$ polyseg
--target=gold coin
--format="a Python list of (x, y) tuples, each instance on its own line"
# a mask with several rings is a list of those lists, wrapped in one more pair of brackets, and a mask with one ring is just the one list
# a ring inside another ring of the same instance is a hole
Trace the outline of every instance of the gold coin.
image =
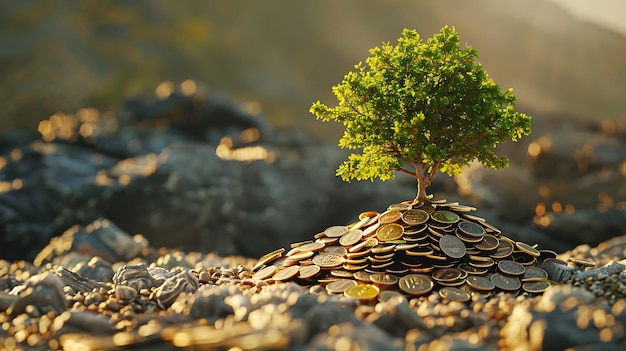
[(485, 257), (473, 255), (469, 256), (470, 260), (469, 264), (475, 267), (482, 268), (487, 268), (492, 266), (496, 263), (495, 262), (491, 257)]
[(304, 260), (313, 256), (315, 254), (311, 251), (302, 251), (304, 252), (300, 252), (290, 255), (291, 256), (286, 256), (288, 261), (294, 261), (298, 262), (299, 261)]
[(374, 218), (378, 216), (379, 214), (379, 212), (373, 211), (365, 211), (367, 212), (363, 212), (358, 216), (359, 220), (361, 220), (367, 218)]
[(430, 267), (414, 268), (409, 268), (409, 272), (417, 274), (428, 273), (432, 272), (435, 268), (431, 266)]
[(339, 255), (335, 254), (323, 253), (323, 252), (313, 257), (313, 263), (318, 266), (322, 268), (334, 268), (339, 266), (343, 264), (343, 257)]
[(273, 280), (278, 281), (284, 281), (289, 280), (296, 276), (299, 272), (300, 267), (298, 265), (294, 265), (294, 266), (287, 267), (275, 273), (272, 277)]
[(519, 263), (511, 260), (503, 260), (498, 262), (498, 268), (502, 273), (516, 276), (524, 274), (525, 270), (525, 267)]
[(407, 203), (399, 203), (397, 204), (393, 204), (388, 206), (387, 210), (390, 211), (407, 211), (412, 209), (412, 205)]
[(431, 254), (424, 256), (426, 257), (436, 261), (447, 261), (448, 259), (448, 257), (437, 255), (439, 254)]
[(322, 250), (325, 246), (326, 245), (322, 242), (317, 241), (306, 243), (305, 243), (294, 248), (298, 251), (317, 251)]
[(395, 285), (400, 280), (395, 275), (384, 273), (375, 273), (370, 276), (370, 280), (375, 284), (384, 286), (386, 287)]
[(376, 286), (369, 284), (362, 284), (354, 286), (348, 288), (344, 291), (344, 295), (349, 298), (364, 301), (372, 300), (376, 298), (379, 294), (379, 290)]
[(385, 224), (380, 227), (377, 231), (376, 235), (377, 239), (384, 242), (385, 241), (396, 240), (402, 238), (404, 233), (404, 229), (401, 225), (394, 223), (388, 223), (390, 224)]
[(439, 295), (443, 298), (450, 300), (462, 302), (466, 302), (470, 300), (471, 296), (468, 292), (455, 287), (445, 287), (439, 290)]
[(439, 223), (444, 224), (451, 224), (455, 223), (459, 221), (459, 216), (453, 212), (445, 210), (435, 210), (430, 216), (432, 219)]
[(370, 276), (373, 274), (363, 271), (358, 271), (353, 274), (354, 279), (355, 279), (362, 282), (371, 283), (371, 281)]
[(494, 236), (490, 234), (485, 234), (479, 242), (475, 244), (474, 245), (475, 248), (482, 251), (488, 251), (496, 249), (499, 245), (499, 239)]
[(469, 221), (484, 223), (485, 221), (485, 219), (481, 217), (476, 216), (465, 213), (463, 213), (462, 216), (463, 217), (466, 219), (471, 220)]
[(345, 254), (345, 257), (348, 259), (352, 259), (363, 258), (363, 257), (368, 255), (371, 253), (371, 249), (367, 248), (367, 249), (359, 251), (353, 252), (349, 252)]
[(359, 229), (352, 229), (347, 232), (347, 233), (340, 237), (339, 242), (340, 245), (345, 246), (351, 246), (355, 244), (360, 241), (363, 235), (363, 231)]
[(371, 252), (374, 254), (378, 254), (385, 253), (393, 252), (396, 246), (397, 245), (388, 245), (380, 244), (371, 248)]
[(342, 256), (347, 254), (347, 249), (344, 248), (339, 246), (328, 246), (323, 248), (322, 252), (327, 253), (336, 254)]
[[(509, 241), (505, 240), (499, 240), (499, 244), (494, 253), (490, 254), (491, 257), (495, 259), (501, 259), (505, 258), (509, 256), (513, 253), (514, 248), (513, 244)], [(505, 237), (500, 237), (503, 238)]]
[(431, 291), (434, 285), (434, 284), (430, 277), (426, 275), (422, 274), (409, 274), (400, 278), (398, 284), (400, 289), (407, 294), (417, 296), (425, 294)]
[(454, 236), (450, 235), (443, 235), (439, 240), (439, 246), (445, 255), (452, 258), (461, 258), (465, 256), (466, 250), (465, 244), (461, 240)]
[(481, 291), (489, 291), (494, 289), (495, 288), (495, 284), (489, 279), (485, 277), (476, 275), (469, 275), (466, 279), (467, 284), (472, 288)]
[(544, 281), (540, 281), (542, 282), (527, 282), (522, 285), (522, 289), (530, 293), (539, 293), (543, 292), (549, 288), (550, 284)]
[(379, 222), (384, 225), (384, 224), (388, 224), (393, 223), (397, 221), (401, 218), (402, 214), (400, 211), (386, 211), (381, 214), (378, 219)]
[(390, 267), (385, 269), (385, 271), (386, 273), (394, 275), (399, 276), (403, 275), (409, 272), (409, 268), (404, 267), (404, 269), (402, 266), (398, 267), (397, 266), (395, 267)]
[(357, 282), (351, 279), (340, 279), (335, 281), (334, 281), (326, 285), (326, 290), (330, 293), (336, 294), (343, 293), (344, 293), (345, 290), (349, 288), (357, 285)]
[(426, 211), (419, 209), (412, 209), (403, 213), (401, 217), (403, 222), (408, 225), (413, 226), (418, 226), (423, 224), (427, 222), (430, 216)]
[(345, 226), (332, 226), (328, 228), (324, 231), (324, 232), (327, 237), (334, 238), (338, 238), (342, 236), (348, 232), (348, 228)]
[(307, 279), (312, 277), (318, 274), (321, 270), (322, 269), (318, 266), (314, 265), (311, 265), (307, 266), (301, 266), (299, 270), (298, 277), (302, 279)]
[(404, 251), (409, 256), (425, 256), (430, 255), (434, 253), (433, 249), (428, 247), (419, 247)]
[(364, 229), (363, 233), (363, 237), (366, 238), (368, 238), (376, 234), (376, 232), (380, 226), (382, 224), (379, 222), (377, 222), (373, 224)]
[(352, 272), (364, 269), (367, 267), (367, 264), (359, 265), (349, 264), (345, 263), (342, 265), (343, 269), (344, 269)]
[(352, 225), (348, 226), (348, 229), (351, 230), (356, 230), (361, 228), (367, 226), (367, 225), (371, 219), (369, 218), (365, 218), (363, 219), (362, 219), (358, 222)]
[(453, 268), (441, 268), (432, 272), (432, 278), (437, 281), (440, 282), (450, 282), (455, 281), (461, 278), (463, 274), (459, 269)]
[(395, 246), (394, 251), (404, 251), (419, 247), (420, 245), (420, 243), (407, 243), (403, 244), (400, 244)]
[(263, 268), (256, 272), (253, 276), (254, 279), (264, 280), (272, 276), (276, 272), (278, 268), (275, 266), (271, 265)]
[(257, 271), (267, 264), (276, 260), (282, 256), (282, 254), (285, 250), (284, 248), (280, 248), (264, 255), (260, 257), (257, 263), (252, 269), (253, 273)]
[(308, 244), (313, 242), (313, 240), (305, 240), (307, 241), (298, 242), (290, 244), (290, 245), (291, 248), (295, 248), (301, 246), (305, 244)]
[(477, 236), (482, 237), (485, 233), (485, 229), (481, 226), (475, 223), (467, 221), (460, 221), (457, 223), (457, 227), (464, 233), (471, 236)]
[(349, 272), (345, 270), (338, 269), (334, 269), (330, 271), (330, 275), (333, 276), (340, 278), (345, 278), (350, 279), (348, 278), (353, 278), (353, 272)]
[(486, 232), (491, 233), (500, 234), (502, 233), (501, 230), (500, 230), (494, 226), (484, 221), (480, 223), (485, 227)]
[(495, 273), (491, 275), (490, 279), (494, 284), (497, 287), (502, 290), (511, 291), (517, 290), (521, 287), (521, 283), (519, 279), (515, 277), (504, 275), (500, 273)]
[(541, 255), (540, 252), (531, 246), (525, 243), (519, 241), (515, 243), (516, 247), (521, 251), (530, 255), (534, 257), (538, 257)]
[(465, 279), (460, 279), (458, 280), (446, 282), (442, 281), (438, 281), (437, 283), (442, 286), (449, 287), (456, 287), (465, 284)]
[(392, 260), (392, 261), (385, 262), (383, 263), (372, 264), (371, 263), (370, 268), (377, 270), (380, 269), (384, 269), (391, 266), (396, 262)]
[(332, 244), (338, 241), (339, 237), (327, 237), (326, 236), (316, 239), (316, 241), (326, 245)]
[(360, 257), (362, 258), (349, 259), (345, 259), (344, 262), (346, 264), (358, 265), (367, 263), (368, 258), (366, 257)]
[(348, 249), (348, 252), (351, 253), (358, 251), (359, 251), (364, 248), (370, 248), (375, 246), (378, 245), (378, 240), (375, 238), (370, 238), (360, 243), (355, 245)]
[(426, 212), (430, 215), (433, 213), (434, 213), (435, 209), (432, 205), (426, 204), (421, 206), (418, 209), (422, 210)]

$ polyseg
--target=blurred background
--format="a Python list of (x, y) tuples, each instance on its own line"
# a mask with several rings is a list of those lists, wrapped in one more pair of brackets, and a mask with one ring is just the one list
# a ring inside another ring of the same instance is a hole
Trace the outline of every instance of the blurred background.
[[(357, 62), (365, 60), (369, 49), (385, 42), (395, 43), (403, 28), (416, 29), (425, 40), (445, 25), (454, 26), (464, 41), (478, 51), (480, 62), (502, 89), (513, 88), (518, 99), (516, 109), (533, 116), (533, 134), (521, 143), (504, 145), (502, 150), (512, 157), (512, 170), (493, 173), (471, 165), (462, 176), (454, 180), (444, 177), (438, 191), (450, 192), (472, 204), (480, 204), (501, 223), (516, 223), (518, 233), (532, 226), (529, 238), (540, 238), (541, 232), (568, 238), (568, 231), (590, 221), (597, 225), (582, 232), (599, 231), (606, 237), (626, 234), (626, 20), (626, 3), (620, 0), (533, 0), (520, 1), (478, 0), (404, 1), (400, 0), (288, 1), (196, 1), (176, 2), (163, 0), (58, 2), (49, 0), (28, 0), (3, 3), (0, 13), (0, 127), (4, 132), (21, 128), (36, 132), (39, 122), (58, 112), (71, 114), (84, 107), (93, 107), (100, 111), (114, 111), (131, 98), (156, 94), (166, 80), (173, 86), (190, 80), (225, 94), (254, 114), (262, 114), (273, 128), (299, 128), (330, 144), (335, 144), (341, 133), (341, 126), (318, 122), (307, 112), (313, 100), (335, 105), (331, 89)], [(562, 216), (566, 224), (549, 231)]]

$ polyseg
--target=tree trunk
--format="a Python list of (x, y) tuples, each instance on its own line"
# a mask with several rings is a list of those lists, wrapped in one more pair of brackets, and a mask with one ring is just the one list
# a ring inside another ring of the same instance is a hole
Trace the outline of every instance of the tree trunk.
[(416, 197), (413, 202), (413, 204), (422, 204), (426, 202), (427, 198), (426, 189), (428, 185), (423, 177), (419, 177), (418, 179), (417, 177), (417, 193)]

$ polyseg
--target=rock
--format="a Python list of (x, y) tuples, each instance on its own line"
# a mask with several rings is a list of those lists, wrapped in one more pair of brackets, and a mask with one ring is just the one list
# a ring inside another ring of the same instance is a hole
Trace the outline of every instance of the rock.
[[(63, 312), (67, 309), (67, 305), (63, 289), (64, 285), (63, 280), (52, 273), (46, 272), (31, 277), (22, 285), (12, 289), (11, 294), (17, 295), (19, 298), (13, 301), (6, 311), (7, 314), (13, 316), (26, 312), (31, 313), (44, 314), (51, 312), (57, 315)], [(35, 309), (27, 311), (28, 306), (31, 306)]]

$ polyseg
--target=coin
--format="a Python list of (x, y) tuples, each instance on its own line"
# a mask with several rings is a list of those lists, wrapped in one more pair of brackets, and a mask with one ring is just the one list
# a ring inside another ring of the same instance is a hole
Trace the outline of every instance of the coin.
[(469, 264), (475, 267), (483, 268), (487, 268), (492, 266), (496, 263), (495, 262), (491, 257), (486, 257), (480, 256), (473, 255), (469, 256), (470, 260)]
[(474, 236), (478, 236), (482, 237), (485, 233), (485, 229), (481, 226), (475, 223), (467, 221), (460, 221), (457, 223), (457, 227), (464, 233), (468, 235)]
[(568, 262), (572, 263), (577, 266), (584, 267), (594, 267), (596, 266), (595, 262), (594, 262), (590, 260), (580, 258), (570, 257), (568, 260)]
[(476, 216), (465, 213), (461, 215), (463, 216), (462, 217), (471, 221), (476, 222), (484, 223), (485, 221), (485, 219), (481, 217)]
[(532, 266), (534, 267), (526, 267), (523, 275), (523, 279), (534, 278), (548, 278), (548, 273), (544, 270), (538, 267)]
[(308, 244), (313, 242), (313, 240), (305, 240), (307, 241), (298, 242), (290, 244), (291, 249), (292, 248), (296, 248), (305, 244)]
[(369, 257), (360, 257), (362, 258), (346, 259), (344, 261), (345, 264), (350, 264), (357, 265), (364, 264), (367, 262), (368, 258)]
[(372, 225), (369, 226), (363, 230), (363, 236), (364, 238), (368, 238), (376, 234), (376, 232), (380, 226), (382, 224), (379, 222), (377, 222)]
[(302, 266), (300, 267), (298, 277), (302, 279), (307, 279), (312, 277), (318, 274), (321, 270), (320, 266), (314, 265), (310, 265), (308, 266)]
[(498, 262), (498, 268), (502, 273), (516, 276), (524, 274), (525, 270), (525, 267), (519, 263), (511, 260), (503, 260)]
[(334, 238), (338, 238), (342, 236), (348, 232), (348, 228), (345, 226), (332, 226), (328, 228), (324, 231), (324, 232), (327, 237)]
[(317, 251), (321, 250), (325, 247), (324, 243), (318, 241), (314, 241), (314, 242), (305, 243), (294, 248), (298, 251)]
[(336, 294), (341, 293), (343, 293), (349, 288), (357, 285), (357, 282), (351, 279), (341, 279), (334, 281), (326, 285), (326, 290), (330, 293)]
[(421, 274), (408, 274), (399, 279), (398, 285), (401, 290), (410, 295), (416, 296), (425, 294), (431, 291), (434, 285), (433, 281), (427, 275)]
[(385, 241), (396, 240), (402, 238), (404, 232), (404, 228), (400, 225), (395, 223), (388, 223), (390, 224), (385, 224), (380, 227), (377, 232), (376, 237), (381, 241)]
[(397, 245), (386, 245), (380, 244), (371, 248), (371, 252), (374, 254), (379, 254), (393, 252), (396, 246)]
[(363, 212), (358, 216), (359, 220), (362, 220), (366, 218), (374, 218), (378, 216), (379, 214), (378, 212), (374, 211), (365, 211), (367, 212)]
[(343, 261), (342, 256), (335, 254), (325, 253), (323, 252), (313, 257), (313, 263), (318, 266), (322, 268), (334, 268), (342, 265)]
[(530, 293), (539, 293), (543, 292), (549, 288), (550, 284), (546, 282), (527, 282), (522, 285), (522, 289)]
[(473, 236), (466, 234), (460, 230), (456, 230), (455, 233), (456, 236), (463, 241), (472, 244), (477, 244), (481, 242), (482, 238), (483, 237), (477, 236)]
[(352, 272), (367, 268), (367, 264), (357, 265), (344, 263), (342, 266), (343, 268), (344, 269)]
[(449, 282), (457, 280), (463, 275), (461, 271), (459, 269), (453, 268), (441, 268), (432, 272), (432, 278), (439, 282)]
[(340, 256), (347, 254), (347, 249), (344, 248), (339, 246), (328, 246), (323, 248), (322, 252), (327, 253), (336, 254)]
[(490, 279), (494, 284), (497, 287), (502, 290), (513, 291), (517, 290), (521, 287), (521, 283), (519, 279), (515, 277), (509, 276), (499, 273), (495, 273), (491, 275)]
[(454, 301), (465, 302), (469, 301), (471, 297), (469, 293), (465, 291), (458, 288), (452, 287), (444, 287), (439, 290), (439, 295), (443, 298), (449, 299)]
[(357, 244), (348, 249), (348, 254), (353, 253), (359, 251), (364, 248), (370, 248), (375, 246), (378, 245), (378, 240), (375, 238), (370, 238)]
[(494, 289), (495, 288), (495, 284), (489, 279), (485, 277), (476, 275), (469, 275), (466, 279), (467, 284), (472, 288), (481, 291), (489, 291)]
[(413, 226), (418, 226), (423, 224), (427, 222), (429, 218), (429, 214), (425, 211), (420, 209), (414, 209), (406, 211), (402, 215), (402, 221), (408, 225)]
[(260, 257), (257, 264), (252, 268), (252, 271), (255, 272), (260, 269), (268, 263), (269, 263), (281, 257), (283, 252), (285, 252), (285, 248), (281, 248), (268, 253)]
[(451, 224), (455, 223), (459, 221), (459, 216), (453, 212), (445, 210), (437, 210), (432, 213), (430, 217), (434, 220), (439, 223), (446, 224)]
[(395, 285), (400, 280), (395, 275), (384, 273), (375, 273), (370, 276), (370, 280), (375, 284), (379, 286), (379, 287), (382, 286), (386, 287)]
[(348, 230), (356, 230), (361, 228), (365, 226), (369, 223), (371, 219), (369, 217), (365, 217), (367, 218), (359, 219), (361, 220), (353, 225), (349, 226)]
[(509, 241), (505, 240), (499, 240), (499, 244), (494, 253), (490, 254), (491, 257), (495, 259), (502, 259), (507, 257), (511, 255), (514, 249), (514, 248), (513, 244)]
[(401, 218), (402, 214), (400, 211), (384, 211), (379, 217), (378, 221), (382, 224), (388, 224), (393, 223), (397, 221)]
[(347, 233), (340, 237), (339, 242), (340, 245), (345, 246), (351, 246), (355, 244), (360, 241), (363, 235), (363, 231), (359, 229), (352, 229), (347, 232)]
[(411, 256), (425, 256), (430, 255), (434, 253), (433, 249), (428, 247), (418, 247), (405, 251), (406, 255)]
[(344, 256), (348, 259), (367, 258), (366, 256), (368, 256), (371, 252), (372, 251), (368, 248), (365, 249), (360, 251), (352, 252), (347, 252)]
[(338, 269), (334, 269), (330, 271), (330, 275), (333, 276), (340, 278), (353, 278), (354, 274), (353, 272), (349, 272), (345, 270)]
[(287, 260), (296, 261), (300, 261), (311, 257), (315, 254), (311, 251), (301, 251), (303, 252), (298, 252), (286, 257), (287, 257)]
[(365, 301), (374, 299), (379, 295), (379, 290), (376, 286), (369, 284), (361, 284), (347, 288), (344, 292), (344, 295), (349, 298)]
[(353, 277), (358, 281), (370, 283), (371, 281), (370, 276), (373, 274), (363, 271), (358, 271), (353, 274)]
[(283, 281), (288, 280), (296, 276), (299, 272), (300, 267), (298, 265), (294, 265), (283, 269), (278, 271), (272, 277), (273, 280), (278, 281)]
[(499, 239), (494, 236), (490, 234), (486, 234), (482, 237), (481, 241), (475, 244), (474, 245), (475, 248), (482, 251), (488, 251), (496, 249), (499, 245)]
[(557, 258), (557, 254), (555, 251), (551, 250), (541, 249), (543, 250), (539, 250), (540, 254), (539, 260), (543, 261), (549, 258)]
[(271, 265), (263, 268), (256, 272), (253, 276), (254, 279), (264, 280), (272, 276), (276, 272), (278, 268), (275, 266)]
[(450, 235), (443, 235), (439, 240), (439, 246), (445, 255), (452, 258), (461, 258), (465, 256), (466, 250), (465, 244), (461, 240), (454, 236)]
[(540, 252), (531, 246), (525, 243), (519, 241), (515, 243), (516, 247), (521, 251), (535, 257), (539, 257), (541, 255)]
[(412, 205), (407, 203), (399, 203), (397, 204), (393, 204), (388, 206), (387, 210), (390, 211), (407, 211), (412, 209)]

